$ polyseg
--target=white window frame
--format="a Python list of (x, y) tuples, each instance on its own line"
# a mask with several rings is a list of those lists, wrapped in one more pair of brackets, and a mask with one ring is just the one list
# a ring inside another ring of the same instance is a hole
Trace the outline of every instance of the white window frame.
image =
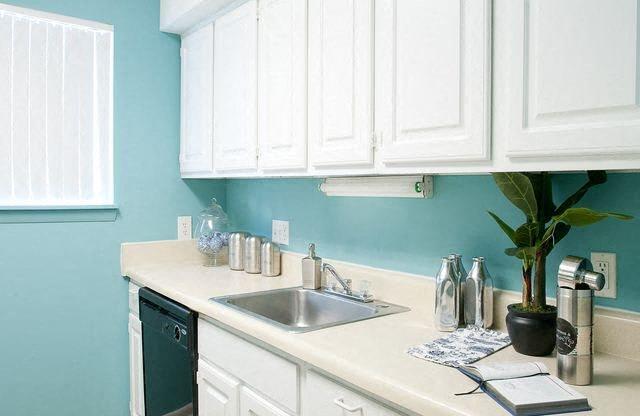
[[(93, 31), (102, 35), (107, 34), (110, 49), (108, 53), (109, 65), (105, 73), (109, 83), (108, 88), (108, 115), (102, 116), (107, 126), (105, 139), (102, 144), (106, 145), (100, 151), (105, 159), (99, 170), (101, 177), (105, 178), (99, 197), (94, 196), (89, 199), (80, 197), (75, 199), (34, 197), (30, 191), (29, 199), (14, 198), (12, 191), (12, 200), (7, 200), (0, 194), (0, 210), (34, 210), (69, 209), (73, 210), (88, 209), (115, 208), (114, 187), (115, 178), (114, 165), (114, 125), (113, 121), (114, 105), (114, 82), (113, 78), (114, 68), (114, 26), (104, 23), (83, 19), (0, 3), (0, 16), (22, 17), (28, 20), (58, 25), (68, 28)], [(92, 125), (94, 131), (91, 135), (94, 145), (97, 126)], [(97, 82), (96, 70), (94, 68), (92, 83)], [(94, 36), (94, 65), (96, 57)], [(12, 112), (11, 121), (13, 124), (13, 104), (11, 104)], [(95, 88), (94, 86), (94, 106), (96, 105)], [(92, 156), (95, 158), (96, 150), (92, 149)], [(13, 147), (13, 129), (11, 129), (12, 143)], [(93, 173), (98, 170), (94, 166)], [(12, 174), (14, 169), (12, 160)], [(14, 158), (13, 153), (10, 158)], [(95, 114), (93, 122), (95, 123)]]

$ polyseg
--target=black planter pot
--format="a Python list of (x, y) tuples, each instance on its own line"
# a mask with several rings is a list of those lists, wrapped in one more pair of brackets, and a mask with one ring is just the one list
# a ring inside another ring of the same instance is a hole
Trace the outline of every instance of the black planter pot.
[(545, 356), (551, 354), (555, 348), (556, 340), (556, 329), (557, 309), (553, 306), (553, 311), (537, 313), (517, 311), (515, 303), (508, 306), (508, 314), (506, 318), (507, 329), (514, 349), (521, 354), (533, 356)]

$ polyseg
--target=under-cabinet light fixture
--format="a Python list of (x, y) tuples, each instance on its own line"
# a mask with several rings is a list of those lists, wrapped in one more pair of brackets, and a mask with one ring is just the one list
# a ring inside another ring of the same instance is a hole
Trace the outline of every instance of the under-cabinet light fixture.
[(354, 177), (327, 178), (320, 184), (319, 189), (328, 196), (374, 197), (422, 198), (433, 198), (433, 176), (388, 176)]

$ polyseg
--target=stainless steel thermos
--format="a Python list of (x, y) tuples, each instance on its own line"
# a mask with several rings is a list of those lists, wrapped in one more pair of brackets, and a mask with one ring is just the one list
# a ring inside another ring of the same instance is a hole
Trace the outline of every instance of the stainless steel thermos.
[(603, 274), (592, 271), (591, 263), (586, 259), (574, 256), (567, 256), (562, 262), (558, 270), (557, 309), (558, 313), (556, 335), (557, 361), (558, 377), (570, 385), (590, 385), (593, 377), (593, 350), (592, 345), (593, 331), (593, 304), (594, 290), (601, 290), (604, 286), (605, 282)]
[(440, 331), (454, 331), (458, 328), (459, 320), (459, 305), (460, 297), (459, 276), (459, 272), (456, 267), (456, 258), (453, 256), (442, 257), (441, 266), (436, 278), (435, 317), (435, 327)]
[(464, 316), (466, 324), (476, 326), (482, 328), (490, 328), (493, 323), (493, 281), (486, 267), (485, 260), (483, 257), (474, 257), (473, 264), (465, 282), (464, 307)]
[(459, 326), (464, 326), (464, 301), (465, 285), (467, 274), (462, 261), (462, 255), (458, 254), (452, 254), (448, 257), (453, 257), (455, 260), (455, 268), (458, 274), (458, 286), (459, 290), (458, 307), (458, 313), (459, 311), (458, 320)]

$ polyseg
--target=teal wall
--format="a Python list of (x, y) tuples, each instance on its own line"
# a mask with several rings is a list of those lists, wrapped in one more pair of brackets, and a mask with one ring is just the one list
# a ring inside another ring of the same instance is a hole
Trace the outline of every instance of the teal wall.
[(19, 416), (50, 415), (55, 416), (128, 415), (127, 283), (119, 276), (119, 247), (121, 242), (176, 238), (176, 216), (197, 214), (212, 195), (224, 200), (224, 181), (182, 181), (178, 174), (179, 100), (179, 38), (158, 31), (159, 5), (158, 0), (2, 0), (9, 3), (109, 23), (115, 25), (115, 191), (120, 213), (115, 223), (0, 224), (0, 326), (3, 330), (0, 345), (0, 414)]
[[(463, 253), (468, 269), (471, 256), (485, 256), (497, 287), (516, 290), (520, 288), (519, 262), (503, 254), (503, 249), (509, 247), (509, 242), (485, 211), (493, 210), (514, 226), (522, 222), (521, 214), (500, 193), (489, 175), (477, 176), (440, 176), (435, 178), (435, 198), (423, 200), (414, 199), (327, 197), (318, 190), (319, 179), (227, 180), (227, 209), (236, 228), (270, 236), (272, 219), (290, 220), (290, 250), (304, 252), (309, 242), (316, 242), (318, 255), (376, 267), (434, 276), (437, 272), (441, 256), (451, 252)], [(618, 256), (618, 296), (617, 300), (597, 299), (601, 305), (640, 311), (640, 279), (637, 274), (640, 251), (640, 174), (610, 174), (608, 183), (591, 191), (583, 201), (582, 206), (631, 214), (638, 218), (630, 222), (607, 221), (585, 228), (575, 228), (556, 248), (548, 260), (548, 294), (555, 297), (554, 273), (562, 257), (571, 254), (589, 257), (591, 251), (615, 252)], [(579, 174), (554, 175), (556, 200), (570, 194), (581, 185), (585, 177)]]

